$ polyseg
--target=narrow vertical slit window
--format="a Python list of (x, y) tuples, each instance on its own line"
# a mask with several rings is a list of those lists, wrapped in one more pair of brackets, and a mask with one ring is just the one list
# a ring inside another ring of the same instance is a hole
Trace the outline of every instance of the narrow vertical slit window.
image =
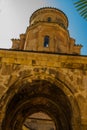
[(48, 47), (49, 45), (49, 36), (45, 36), (44, 39), (44, 47)]
[(51, 22), (51, 17), (48, 17), (48, 22)]

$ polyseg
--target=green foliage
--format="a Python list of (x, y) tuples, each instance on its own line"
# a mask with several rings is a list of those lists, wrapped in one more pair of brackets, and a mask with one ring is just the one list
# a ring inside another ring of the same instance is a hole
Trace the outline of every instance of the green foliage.
[(74, 4), (77, 9), (78, 12), (79, 10), (80, 15), (87, 20), (87, 0), (76, 0), (76, 2), (74, 2)]

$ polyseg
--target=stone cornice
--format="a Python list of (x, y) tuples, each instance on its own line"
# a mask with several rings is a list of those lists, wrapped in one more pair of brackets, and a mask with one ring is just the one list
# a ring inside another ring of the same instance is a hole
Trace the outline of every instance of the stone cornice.
[(56, 27), (56, 30), (57, 28), (63, 32), (68, 36), (69, 36), (68, 30), (67, 32), (66, 29), (65, 29), (57, 23), (53, 22), (49, 23), (45, 21), (44, 22), (40, 21), (38, 22), (33, 25), (31, 25), (27, 28), (26, 33), (30, 30), (31, 30), (40, 26), (43, 27), (41, 26), (45, 27), (43, 26), (52, 27)]

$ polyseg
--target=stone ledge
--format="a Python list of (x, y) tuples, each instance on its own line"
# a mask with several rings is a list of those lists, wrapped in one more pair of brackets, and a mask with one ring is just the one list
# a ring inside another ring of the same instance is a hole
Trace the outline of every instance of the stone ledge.
[(60, 68), (58, 67), (63, 68), (76, 69), (80, 69), (87, 70), (87, 57), (81, 56), (66, 55), (60, 54), (50, 54), (42, 53), (30, 52), (16, 51), (0, 50), (0, 61), (2, 65), (2, 63), (15, 64), (27, 65), (32, 66), (44, 66), (53, 67)]

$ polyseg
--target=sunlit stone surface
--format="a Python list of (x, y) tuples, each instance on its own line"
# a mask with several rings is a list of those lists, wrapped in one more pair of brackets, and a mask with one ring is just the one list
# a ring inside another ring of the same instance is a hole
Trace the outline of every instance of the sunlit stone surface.
[(34, 12), (31, 16), (30, 20), (30, 24), (27, 28), (25, 34), (21, 34), (19, 39), (12, 39), (12, 48), (8, 50), (0, 50), (0, 130), (87, 130), (87, 56), (80, 56), (81, 45), (76, 45), (75, 40), (69, 35), (68, 28), (68, 19), (66, 15), (61, 11), (57, 9), (53, 8), (49, 8), (45, 7), (47, 8), (42, 8)]

